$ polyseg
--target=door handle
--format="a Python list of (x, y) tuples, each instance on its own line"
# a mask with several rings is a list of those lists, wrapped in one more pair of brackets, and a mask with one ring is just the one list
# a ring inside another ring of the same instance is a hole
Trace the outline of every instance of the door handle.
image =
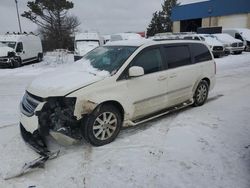
[(177, 77), (177, 74), (174, 74), (170, 75), (170, 78), (174, 78)]
[(158, 81), (161, 81), (167, 79), (167, 76), (162, 75), (158, 77)]

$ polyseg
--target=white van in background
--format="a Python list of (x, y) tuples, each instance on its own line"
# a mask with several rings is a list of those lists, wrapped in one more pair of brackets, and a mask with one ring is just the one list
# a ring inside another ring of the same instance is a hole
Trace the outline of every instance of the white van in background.
[(245, 48), (246, 51), (250, 51), (250, 30), (246, 28), (226, 28), (221, 31), (224, 33), (226, 33), (230, 35), (235, 38), (240, 40), (243, 41)]
[(37, 60), (37, 61), (41, 61), (43, 57), (43, 52), (42, 48), (41, 39), (33, 34), (11, 34), (7, 33), (6, 35), (0, 35), (0, 66), (3, 67), (18, 67), (22, 65), (23, 64), (31, 62)]
[(135, 33), (119, 33), (111, 35), (110, 40), (111, 42), (125, 40), (136, 40), (144, 38), (140, 36), (142, 35)]
[(74, 60), (76, 61), (80, 59), (86, 54), (90, 51), (96, 48), (97, 47), (101, 46), (104, 44), (104, 40), (102, 36), (98, 33), (79, 33), (75, 35), (75, 51)]

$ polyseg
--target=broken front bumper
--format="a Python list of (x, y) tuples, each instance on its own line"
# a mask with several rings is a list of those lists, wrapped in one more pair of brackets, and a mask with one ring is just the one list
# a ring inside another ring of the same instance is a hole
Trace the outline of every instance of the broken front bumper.
[(45, 156), (49, 155), (50, 151), (47, 148), (47, 146), (45, 140), (39, 133), (37, 130), (32, 133), (27, 131), (20, 122), (20, 129), (21, 135), (24, 140), (28, 145), (40, 155)]

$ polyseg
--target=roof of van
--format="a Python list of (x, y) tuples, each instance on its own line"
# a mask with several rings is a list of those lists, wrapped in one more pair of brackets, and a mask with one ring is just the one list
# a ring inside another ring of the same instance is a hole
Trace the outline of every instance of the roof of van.
[(85, 39), (94, 40), (99, 40), (100, 38), (100, 37), (99, 33), (77, 33), (75, 36), (75, 40), (87, 40)]
[(33, 35), (19, 34), (20, 35), (11, 34), (8, 34), (4, 35), (0, 35), (0, 41), (18, 41), (22, 38), (25, 37), (27, 37), (32, 38), (30, 37), (34, 38), (37, 38), (37, 36)]
[(204, 43), (201, 41), (185, 40), (165, 40), (157, 41), (150, 39), (142, 39), (138, 40), (125, 40), (110, 42), (109, 42), (104, 46), (133, 46), (138, 47), (144, 45), (149, 45), (160, 44), (164, 44), (181, 43)]

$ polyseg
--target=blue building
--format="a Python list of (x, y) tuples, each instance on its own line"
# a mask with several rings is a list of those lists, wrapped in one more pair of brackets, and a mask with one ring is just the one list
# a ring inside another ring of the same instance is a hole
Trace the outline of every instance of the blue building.
[(250, 28), (250, 0), (209, 0), (203, 2), (195, 3), (184, 5), (174, 7), (172, 12), (173, 30), (175, 32), (183, 32), (196, 31), (200, 27), (210, 27), (221, 26), (224, 28)]

